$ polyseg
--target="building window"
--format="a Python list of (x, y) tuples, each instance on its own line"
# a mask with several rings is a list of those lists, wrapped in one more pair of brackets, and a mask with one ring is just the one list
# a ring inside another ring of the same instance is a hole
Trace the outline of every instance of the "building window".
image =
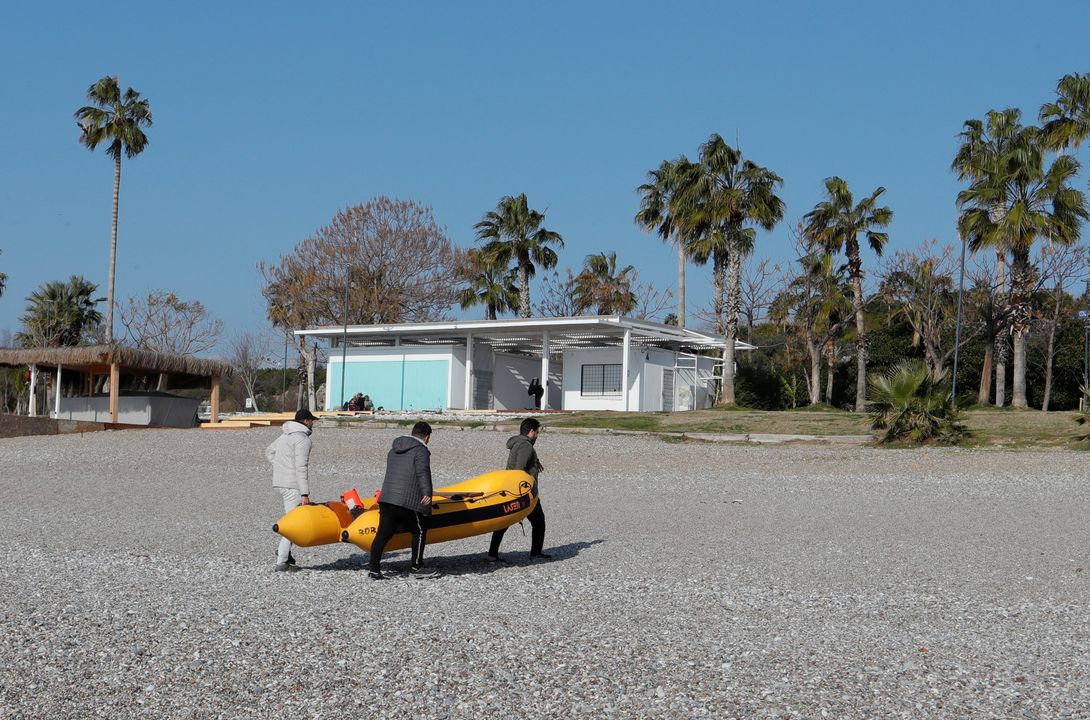
[(592, 365), (582, 365), (581, 384), (581, 396), (620, 396), (622, 392), (622, 364), (594, 364)]

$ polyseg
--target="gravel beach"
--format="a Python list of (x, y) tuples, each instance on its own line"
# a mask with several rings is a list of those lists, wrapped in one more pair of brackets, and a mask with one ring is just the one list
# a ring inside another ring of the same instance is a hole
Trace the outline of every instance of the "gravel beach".
[[(1085, 453), (684, 444), (643, 437), (542, 434), (539, 446), (549, 562), (530, 562), (528, 535), (513, 527), (505, 538), (506, 566), (484, 563), (487, 536), (429, 546), (426, 558), (442, 577), (423, 581), (401, 574), (381, 583), (366, 578), (366, 555), (347, 545), (295, 549), (303, 573), (273, 573), (279, 504), (262, 451), (280, 429), (239, 431), (153, 430), (0, 440), (0, 718), (327, 718), (339, 716), (385, 718), (765, 718), (1090, 718), (1090, 500)], [(380, 485), (386, 450), (396, 431), (317, 428), (310, 481), (315, 500), (332, 499), (352, 486), (368, 494)], [(505, 434), (437, 428), (431, 444), (437, 487), (503, 466)], [(408, 567), (404, 550), (389, 556), (392, 569)]]

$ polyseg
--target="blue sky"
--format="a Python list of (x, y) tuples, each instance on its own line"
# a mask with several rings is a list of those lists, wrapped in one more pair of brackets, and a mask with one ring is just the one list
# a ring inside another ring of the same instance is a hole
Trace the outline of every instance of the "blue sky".
[[(150, 99), (155, 117), (149, 150), (123, 168), (117, 278), (119, 299), (160, 287), (205, 303), (231, 333), (265, 326), (257, 261), (277, 259), (344, 207), (383, 194), (428, 203), (455, 243), (473, 244), (472, 225), (504, 195), (524, 192), (566, 241), (560, 265), (577, 268), (588, 253), (611, 249), (657, 285), (674, 287), (677, 264), (670, 249), (633, 225), (638, 186), (661, 160), (695, 152), (712, 131), (740, 141), (747, 156), (783, 175), (788, 222), (758, 237), (757, 258), (790, 258), (790, 227), (821, 198), (822, 178), (840, 174), (859, 195), (883, 184), (895, 213), (890, 250), (907, 249), (930, 237), (952, 243), (957, 182), (948, 169), (962, 122), (997, 107), (1018, 106), (1032, 119), (1064, 73), (1089, 71), (1090, 4), (1081, 2), (759, 3), (692, 2), (232, 3), (105, 3), (18, 3), (0, 13), (0, 55), (4, 104), (0, 181), (0, 271), (8, 274), (8, 290), (0, 300), (0, 330), (17, 331), (25, 296), (42, 283), (80, 273), (106, 287), (113, 166), (105, 154), (80, 147), (72, 114), (95, 79), (113, 73)], [(689, 273), (690, 307), (708, 303), (710, 270), (693, 266)]]

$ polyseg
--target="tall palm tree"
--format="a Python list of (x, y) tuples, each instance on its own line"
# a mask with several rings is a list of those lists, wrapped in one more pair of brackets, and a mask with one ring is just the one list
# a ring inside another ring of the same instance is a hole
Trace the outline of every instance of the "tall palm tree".
[(825, 199), (804, 216), (806, 234), (831, 253), (843, 252), (847, 259), (847, 266), (852, 288), (853, 309), (855, 314), (857, 357), (857, 377), (855, 411), (861, 413), (866, 411), (866, 361), (867, 341), (865, 328), (862, 283), (865, 275), (860, 254), (859, 235), (863, 234), (874, 252), (880, 256), (889, 234), (878, 230), (889, 225), (893, 218), (893, 211), (887, 206), (877, 206), (877, 200), (886, 190), (880, 186), (870, 195), (856, 203), (846, 181), (834, 176), (825, 180)]
[(545, 214), (529, 208), (526, 194), (515, 196), (505, 196), (499, 202), (496, 209), (485, 214), (482, 220), (475, 225), (478, 241), (484, 242), (483, 253), (488, 262), (500, 266), (514, 264), (518, 275), (519, 291), (519, 313), (521, 317), (531, 317), (530, 279), (535, 273), (537, 265), (547, 270), (557, 265), (558, 257), (551, 245), (563, 248), (563, 239), (559, 234), (543, 227)]
[(616, 252), (594, 254), (587, 256), (583, 270), (575, 278), (573, 298), (577, 312), (581, 313), (594, 306), (599, 315), (627, 314), (633, 310), (637, 303), (631, 287), (635, 269), (633, 265), (628, 265), (618, 271)]
[(107, 76), (100, 79), (88, 89), (87, 98), (92, 104), (80, 108), (75, 114), (75, 118), (81, 129), (79, 141), (92, 151), (101, 143), (106, 143), (106, 152), (114, 161), (114, 177), (111, 238), (106, 315), (106, 343), (113, 341), (114, 286), (122, 154), (131, 159), (145, 150), (148, 144), (148, 139), (142, 128), (152, 126), (152, 116), (148, 100), (140, 98), (140, 93), (129, 87), (122, 96), (118, 77)]
[(85, 334), (101, 323), (103, 317), (94, 306), (102, 299), (93, 299), (98, 286), (79, 276), (72, 275), (67, 282), (53, 281), (44, 284), (27, 297), (27, 305), (21, 320), (25, 329), (16, 336), (23, 346), (48, 346), (53, 347), (78, 345), (84, 338)]
[[(994, 190), (989, 207), (980, 208), (998, 219), (1005, 213), (1008, 205), (1003, 179), (1021, 162), (1025, 140), (1020, 111), (1014, 107), (1000, 111), (990, 110), (984, 121), (973, 119), (966, 121), (959, 136), (962, 142), (951, 165), (959, 180), (976, 184), (989, 184)], [(994, 349), (995, 361), (996, 405), (1003, 406), (1005, 401), (1007, 346), (1003, 325), (998, 325), (994, 336), (985, 338), (986, 346), (982, 379), (978, 402), (985, 405), (990, 394), (987, 386), (990, 379), (988, 369), (991, 359), (990, 351)], [(971, 227), (963, 227), (963, 218), (959, 218), (959, 234), (972, 251), (976, 252), (993, 240), (998, 243), (990, 246), (996, 254), (996, 281), (998, 300), (1002, 311), (1007, 303), (1007, 284), (1006, 259), (1009, 248), (998, 238), (984, 239), (986, 234), (972, 233)]]
[[(959, 219), (959, 228), (972, 244), (987, 246), (1005, 246), (1011, 254), (1010, 322), (1012, 333), (1013, 357), (1012, 407), (1026, 408), (1026, 336), (1031, 319), (1033, 295), (1037, 272), (1031, 261), (1032, 247), (1038, 239), (1048, 238), (1050, 242), (1066, 245), (1078, 241), (1082, 222), (1090, 218), (1084, 194), (1070, 185), (1079, 172), (1079, 163), (1071, 156), (1062, 155), (1049, 165), (1045, 163), (1041, 131), (1031, 125), (1021, 130), (1001, 166), (1001, 172), (975, 181), (958, 195), (958, 203), (962, 210)], [(996, 213), (994, 208), (997, 201), (1003, 202), (1003, 212)]]
[(489, 263), (483, 258), (480, 250), (470, 250), (464, 266), (458, 272), (465, 285), (459, 290), (458, 299), (462, 310), (477, 305), (486, 305), (486, 319), (491, 320), (497, 319), (498, 314), (516, 310), (519, 304), (519, 291), (515, 281), (515, 272), (508, 268)]
[(683, 154), (674, 161), (663, 161), (658, 168), (648, 172), (648, 182), (640, 185), (637, 190), (641, 195), (640, 208), (635, 217), (636, 224), (648, 232), (656, 231), (665, 242), (676, 245), (678, 252), (678, 311), (676, 315), (676, 325), (681, 328), (685, 328), (686, 264), (689, 256), (687, 239), (683, 234), (675, 221), (678, 199), (678, 191), (683, 169), (691, 165)]
[(1055, 101), (1043, 105), (1039, 114), (1044, 144), (1047, 149), (1059, 151), (1070, 149), (1078, 150), (1081, 144), (1090, 137), (1090, 74), (1075, 73), (1063, 76), (1057, 84)]
[(0, 273), (0, 298), (3, 294), (6, 286), (7, 275), (1, 272)]
[[(784, 182), (778, 174), (743, 158), (742, 151), (729, 145), (714, 132), (700, 148), (698, 161), (683, 166), (676, 223), (693, 239), (690, 248), (696, 260), (702, 262), (712, 259), (718, 294), (726, 290), (725, 316), (720, 329), (724, 335), (722, 403), (735, 404), (734, 358), (740, 300), (741, 265), (743, 256), (752, 250), (756, 236), (755, 225), (769, 231), (783, 219), (784, 203), (775, 193)], [(721, 279), (725, 268), (727, 276), (725, 284)], [(724, 307), (720, 300), (716, 307)]]

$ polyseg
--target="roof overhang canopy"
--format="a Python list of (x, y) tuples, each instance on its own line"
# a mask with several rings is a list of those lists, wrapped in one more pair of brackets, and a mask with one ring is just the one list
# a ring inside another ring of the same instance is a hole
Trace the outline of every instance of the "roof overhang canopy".
[(233, 374), (233, 366), (224, 362), (156, 352), (115, 345), (21, 348), (0, 348), (0, 366), (21, 366), (34, 365), (46, 367), (60, 366), (66, 369), (99, 374), (109, 373), (112, 365), (116, 364), (121, 372), (146, 374), (159, 373), (170, 375), (182, 384), (214, 377), (226, 377)]
[[(630, 333), (630, 343), (636, 347), (654, 347), (673, 350), (693, 351), (723, 349), (724, 339), (685, 328), (619, 316), (580, 316), (576, 317), (443, 321), (378, 325), (324, 326), (295, 331), (296, 335), (330, 339), (331, 345), (338, 346), (342, 338), (347, 337), (348, 347), (389, 347), (395, 345), (462, 345), (471, 334), (474, 342), (488, 345), (498, 352), (538, 355), (542, 353), (544, 334), (548, 333), (549, 351), (554, 352), (570, 349), (616, 347), (622, 346), (626, 332)], [(736, 350), (753, 350), (755, 346), (736, 340)]]

